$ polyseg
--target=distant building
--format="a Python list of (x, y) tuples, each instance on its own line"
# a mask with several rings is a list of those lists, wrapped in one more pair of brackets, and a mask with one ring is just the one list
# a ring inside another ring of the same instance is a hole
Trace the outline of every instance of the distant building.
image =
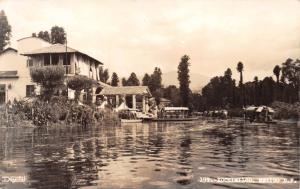
[[(160, 109), (164, 107), (166, 107), (173, 106), (171, 100), (164, 98), (160, 97), (159, 100), (159, 105), (158, 105)], [(153, 97), (149, 99), (151, 103), (152, 104), (156, 104), (156, 99)]]
[(21, 55), (25, 50), (29, 51), (35, 49), (45, 47), (51, 45), (51, 44), (39, 38), (35, 37), (26, 37), (28, 38), (23, 38), (17, 41), (18, 48), (16, 49), (10, 47), (6, 49), (0, 53), (0, 104), (17, 99), (21, 99), (25, 97), (30, 97), (35, 93), (36, 85), (31, 82), (27, 61), (27, 57)]
[(160, 98), (160, 105), (164, 107), (167, 107), (172, 105), (171, 100), (164, 98)]
[[(101, 91), (100, 95), (107, 96), (108, 100), (112, 106), (117, 108), (121, 103), (120, 100), (126, 104), (126, 106), (127, 106), (133, 109), (138, 109), (145, 113), (149, 111), (148, 99), (152, 96), (150, 91), (148, 87), (146, 86), (122, 86), (118, 87), (106, 87)], [(128, 97), (130, 98), (128, 100), (127, 96)]]

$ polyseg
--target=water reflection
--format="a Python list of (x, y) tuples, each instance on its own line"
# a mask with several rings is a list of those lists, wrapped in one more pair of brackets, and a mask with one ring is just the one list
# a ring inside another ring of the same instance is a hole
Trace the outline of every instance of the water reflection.
[[(45, 129), (1, 129), (0, 138), (0, 175), (27, 175), (28, 184), (12, 184), (6, 185), (18, 188), (155, 188), (282, 188), (283, 185), (269, 184), (260, 185), (254, 184), (206, 184), (198, 182), (199, 177), (223, 177), (278, 176), (297, 179), (299, 172), (299, 127), (295, 125), (248, 125), (238, 119), (228, 121), (202, 121), (190, 123), (164, 123), (132, 124), (118, 126), (80, 127), (72, 127)], [(286, 184), (283, 188), (296, 188), (296, 184)]]

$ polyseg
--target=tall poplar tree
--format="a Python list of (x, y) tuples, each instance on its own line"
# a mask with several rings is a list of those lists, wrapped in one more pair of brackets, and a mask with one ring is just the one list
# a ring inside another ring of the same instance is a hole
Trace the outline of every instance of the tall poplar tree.
[(140, 82), (137, 77), (135, 73), (133, 71), (126, 82), (126, 85), (129, 86), (139, 86), (140, 84)]
[(119, 82), (119, 80), (118, 75), (114, 72), (113, 71), (111, 82), (111, 86), (118, 86)]
[(0, 52), (2, 52), (4, 50), (5, 46), (9, 44), (10, 43), (11, 31), (11, 27), (8, 22), (7, 17), (5, 14), (6, 13), (2, 10), (1, 9), (0, 16)]
[(188, 55), (184, 55), (183, 57), (182, 55), (181, 61), (178, 66), (178, 72), (179, 88), (181, 99), (182, 105), (185, 106), (189, 106), (190, 89), (189, 86), (190, 82), (189, 69), (189, 65), (190, 65), (189, 61), (190, 59)]
[(149, 74), (147, 73), (146, 72), (142, 80), (142, 85), (145, 86), (149, 86), (151, 78)]
[(155, 68), (153, 72), (153, 74), (151, 74), (150, 78), (149, 83), (148, 85), (151, 92), (152, 93), (162, 88), (162, 72), (160, 68), (156, 67)]

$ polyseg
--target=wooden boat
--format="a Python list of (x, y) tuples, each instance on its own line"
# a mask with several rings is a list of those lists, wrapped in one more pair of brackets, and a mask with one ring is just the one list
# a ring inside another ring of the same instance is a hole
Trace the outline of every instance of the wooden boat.
[(125, 109), (127, 110), (123, 110), (119, 112), (119, 117), (121, 121), (121, 123), (137, 123), (142, 122), (142, 119), (137, 117), (137, 116), (136, 112), (129, 109)]
[(152, 121), (165, 121), (163, 122), (170, 121), (175, 121), (179, 122), (184, 121), (194, 121), (199, 119), (199, 117), (190, 117), (189, 114), (189, 109), (186, 107), (163, 107), (159, 113), (157, 118), (153, 118)]
[(272, 120), (270, 121), (266, 121), (263, 123), (272, 124), (276, 124), (278, 122), (273, 120)]
[(278, 122), (273, 120), (273, 115), (275, 111), (271, 108), (266, 106), (261, 106), (257, 107), (255, 106), (251, 106), (247, 108), (246, 108), (244, 112), (245, 120), (249, 120), (251, 124), (252, 123), (258, 123), (271, 124), (275, 124)]
[(181, 121), (179, 122), (186, 121), (195, 121), (199, 119), (199, 117), (187, 117), (183, 118), (156, 118), (152, 119), (152, 121), (165, 122), (174, 121), (178, 121), (176, 122)]
[(121, 123), (138, 123), (142, 122), (142, 119), (121, 119)]

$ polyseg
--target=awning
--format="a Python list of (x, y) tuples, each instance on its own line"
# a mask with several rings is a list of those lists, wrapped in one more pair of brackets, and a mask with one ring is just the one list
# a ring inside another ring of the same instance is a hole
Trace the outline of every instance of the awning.
[(274, 113), (275, 112), (274, 109), (273, 109), (270, 107), (265, 106), (261, 106), (257, 108), (256, 112), (263, 112), (261, 111), (265, 110), (269, 112)]
[(120, 87), (104, 87), (102, 91), (101, 90), (100, 95), (108, 95), (106, 96), (113, 95), (144, 95), (151, 96), (151, 94), (149, 88), (146, 86), (122, 86)]

